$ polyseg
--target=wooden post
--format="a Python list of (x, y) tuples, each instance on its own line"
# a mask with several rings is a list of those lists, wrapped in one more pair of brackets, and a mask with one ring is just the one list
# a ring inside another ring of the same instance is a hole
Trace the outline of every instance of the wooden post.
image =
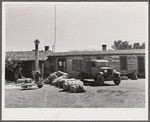
[(41, 78), (43, 81), (44, 75), (44, 63), (43, 61), (42, 65), (41, 69), (42, 68), (41, 72), (42, 70), (41, 74)]
[(58, 58), (55, 58), (55, 63), (56, 61), (55, 67), (56, 73), (58, 70)]
[(34, 42), (35, 44), (35, 71), (39, 71), (40, 73), (39, 64), (39, 52), (38, 45), (40, 42), (40, 41), (36, 39)]

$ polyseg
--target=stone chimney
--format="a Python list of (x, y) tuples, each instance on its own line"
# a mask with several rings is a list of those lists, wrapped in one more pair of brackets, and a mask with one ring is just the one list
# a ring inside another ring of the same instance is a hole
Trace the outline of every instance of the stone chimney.
[(49, 46), (45, 46), (45, 51), (48, 51), (49, 50)]
[(102, 45), (102, 51), (106, 51), (107, 49), (107, 45)]

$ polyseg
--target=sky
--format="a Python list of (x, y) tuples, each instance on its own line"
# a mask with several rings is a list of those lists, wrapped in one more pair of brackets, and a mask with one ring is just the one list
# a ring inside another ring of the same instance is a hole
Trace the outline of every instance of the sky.
[[(127, 41), (131, 44), (135, 42), (143, 43), (148, 41), (148, 2), (89, 2), (71, 3), (67, 2), (63, 3), (41, 2), (33, 2), (31, 3), (27, 2), (3, 2), (3, 24), (5, 40), (3, 40), (5, 43), (5, 51), (32, 51), (35, 47), (34, 40), (38, 39), (40, 42), (39, 46), (39, 50), (44, 50), (44, 46), (49, 46), (50, 50), (52, 50), (52, 45), (54, 45), (54, 41), (55, 23), (56, 22), (56, 38), (55, 51), (60, 52), (75, 50), (102, 50), (102, 45), (105, 44), (107, 45), (107, 50), (112, 49), (113, 42), (118, 40)], [(56, 20), (55, 22), (55, 4), (56, 6)]]

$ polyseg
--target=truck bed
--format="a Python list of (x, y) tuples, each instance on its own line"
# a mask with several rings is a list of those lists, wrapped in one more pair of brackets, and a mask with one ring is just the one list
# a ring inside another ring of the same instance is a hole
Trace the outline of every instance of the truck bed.
[(90, 73), (91, 71), (91, 61), (86, 61), (82, 59), (73, 59), (72, 66), (73, 71), (83, 72), (86, 73)]

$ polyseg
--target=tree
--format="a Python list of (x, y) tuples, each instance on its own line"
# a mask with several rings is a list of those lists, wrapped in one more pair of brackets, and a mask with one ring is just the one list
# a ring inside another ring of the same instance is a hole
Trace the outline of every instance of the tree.
[(132, 49), (132, 45), (130, 45), (128, 41), (124, 41), (124, 42), (120, 40), (116, 41), (114, 41), (114, 43), (111, 47), (115, 50), (119, 50)]
[(141, 48), (141, 49), (145, 49), (145, 43), (146, 42), (142, 43)]
[(145, 43), (143, 43), (140, 45), (141, 44), (137, 42), (133, 44), (133, 49), (145, 49)]
[(23, 62), (15, 60), (8, 58), (6, 58), (5, 63), (5, 79), (7, 80), (11, 80), (9, 81), (15, 80), (15, 82), (16, 82), (19, 76), (20, 73), (21, 77), (23, 77), (21, 73), (21, 63)]
[(133, 49), (140, 49), (140, 43), (137, 42), (133, 44)]
[(114, 43), (111, 47), (115, 50), (120, 50), (133, 49), (145, 49), (145, 43), (142, 43), (141, 46), (139, 42), (135, 42), (132, 47), (132, 44), (131, 43), (130, 45), (128, 41), (124, 41), (118, 40), (119, 41), (114, 41)]

